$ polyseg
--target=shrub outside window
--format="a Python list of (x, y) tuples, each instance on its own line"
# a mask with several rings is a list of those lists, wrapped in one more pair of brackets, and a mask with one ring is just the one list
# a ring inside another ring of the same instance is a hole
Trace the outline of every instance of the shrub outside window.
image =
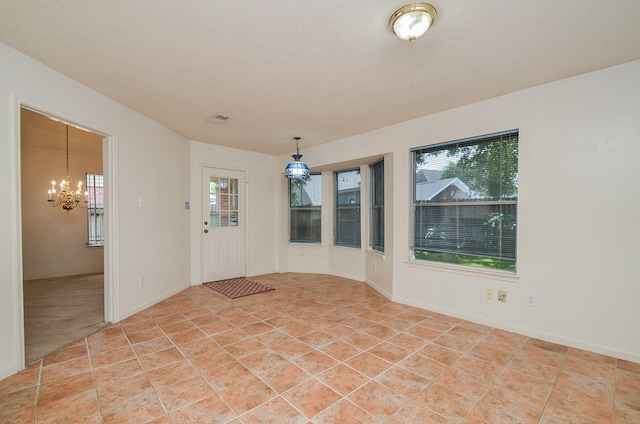
[(414, 244), (412, 248), (417, 259), (451, 263), (477, 267), (515, 271), (516, 265), (517, 214), (518, 192), (518, 130), (504, 132), (413, 149), (413, 226)]

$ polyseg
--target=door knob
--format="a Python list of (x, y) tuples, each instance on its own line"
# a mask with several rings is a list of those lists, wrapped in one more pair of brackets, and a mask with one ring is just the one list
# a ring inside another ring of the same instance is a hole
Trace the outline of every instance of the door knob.
[(204, 229), (204, 233), (208, 233), (208, 229)]

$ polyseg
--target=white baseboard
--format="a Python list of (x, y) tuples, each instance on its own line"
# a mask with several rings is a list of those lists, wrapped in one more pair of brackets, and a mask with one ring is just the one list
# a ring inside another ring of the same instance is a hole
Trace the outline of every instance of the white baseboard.
[(361, 282), (365, 282), (365, 281), (362, 276), (351, 275), (346, 273), (332, 273), (326, 275), (332, 275), (357, 281)]
[(1, 368), (0, 369), (0, 380), (4, 379), (13, 375), (19, 372), (19, 365), (20, 364), (16, 363), (11, 366), (5, 366)]
[(186, 289), (192, 286), (189, 284), (187, 284), (174, 289), (173, 289), (142, 304), (137, 306), (133, 310), (120, 314), (120, 320), (121, 321), (158, 303)]
[(396, 302), (447, 315), (511, 332), (538, 339), (600, 354), (637, 363), (640, 363), (640, 355), (607, 347), (565, 337), (551, 333), (545, 332), (500, 321), (497, 321), (459, 311), (453, 310), (422, 302), (418, 302), (414, 300), (393, 295), (390, 299)]
[(279, 271), (274, 268), (275, 269), (269, 270), (264, 270), (256, 272), (248, 272), (246, 276), (247, 277), (253, 277), (263, 275), (273, 274), (280, 273), (280, 271)]
[(374, 289), (386, 298), (392, 301), (393, 301), (392, 294), (370, 280), (366, 279), (365, 278), (365, 283)]

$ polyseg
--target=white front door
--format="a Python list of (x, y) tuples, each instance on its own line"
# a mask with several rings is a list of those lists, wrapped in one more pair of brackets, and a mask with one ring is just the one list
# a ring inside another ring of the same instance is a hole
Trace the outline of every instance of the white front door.
[(240, 171), (203, 167), (203, 180), (202, 237), (202, 274), (203, 282), (208, 282), (237, 277), (242, 277), (246, 275), (245, 260), (245, 214), (244, 209), (245, 183), (244, 172)]

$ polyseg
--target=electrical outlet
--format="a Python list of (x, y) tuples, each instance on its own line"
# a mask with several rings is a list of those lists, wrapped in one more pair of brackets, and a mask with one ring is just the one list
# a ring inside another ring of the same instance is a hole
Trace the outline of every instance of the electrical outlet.
[(486, 289), (485, 296), (486, 300), (493, 300), (493, 290), (491, 289)]
[(535, 307), (536, 305), (536, 298), (535, 294), (530, 293), (526, 293), (526, 305), (531, 307)]
[(505, 303), (507, 302), (507, 292), (502, 290), (501, 289), (498, 293), (498, 301)]
[(139, 286), (141, 287), (145, 285), (145, 279), (144, 275), (140, 275), (139, 278)]

